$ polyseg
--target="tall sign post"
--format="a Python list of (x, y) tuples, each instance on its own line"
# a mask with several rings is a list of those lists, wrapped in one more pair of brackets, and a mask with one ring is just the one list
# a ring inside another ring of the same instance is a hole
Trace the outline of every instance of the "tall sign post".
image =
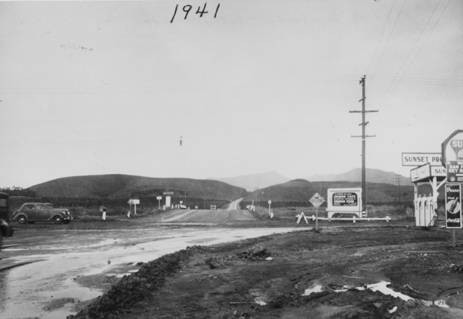
[(129, 207), (130, 212), (132, 207), (133, 207), (134, 211), (134, 216), (138, 215), (137, 214), (136, 209), (137, 205), (141, 204), (139, 199), (129, 199), (128, 201)]
[(442, 164), (446, 166), (447, 182), (445, 186), (445, 206), (446, 228), (447, 228), (452, 230), (452, 246), (456, 247), (456, 238), (455, 229), (459, 229), (463, 228), (462, 209), (462, 195), (463, 173), (463, 130), (455, 130), (442, 144)]
[(271, 200), (268, 200), (268, 210), (269, 218), (272, 219), (273, 219), (273, 214), (271, 210), (271, 206), (272, 202)]
[(161, 207), (161, 204), (162, 196), (157, 196), (156, 198), (158, 201), (158, 208), (160, 211)]
[(318, 216), (319, 208), (325, 201), (325, 200), (320, 194), (316, 193), (311, 197), (312, 198), (308, 201), (315, 207), (316, 216), (315, 223), (315, 231), (317, 232), (319, 231), (318, 222)]
[(362, 110), (352, 110), (348, 112), (353, 113), (362, 113), (362, 122), (358, 125), (362, 127), (362, 135), (354, 135), (350, 137), (362, 138), (362, 211), (366, 213), (366, 206), (367, 202), (366, 195), (366, 138), (375, 137), (375, 135), (366, 135), (366, 127), (369, 123), (369, 121), (366, 121), (366, 113), (380, 112), (377, 110), (365, 110), (366, 102), (366, 75), (364, 75), (359, 82), (362, 87), (362, 98), (358, 101), (362, 103)]

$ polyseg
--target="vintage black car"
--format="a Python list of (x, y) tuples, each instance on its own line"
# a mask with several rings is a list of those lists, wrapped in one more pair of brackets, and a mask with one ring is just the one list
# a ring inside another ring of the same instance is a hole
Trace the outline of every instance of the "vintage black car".
[(73, 218), (71, 214), (67, 208), (54, 208), (51, 203), (30, 202), (28, 203), (24, 203), (19, 209), (14, 212), (12, 216), (12, 220), (16, 221), (21, 224), (25, 224), (29, 222), (50, 221), (58, 224), (63, 223), (69, 223)]
[(9, 198), (8, 194), (0, 192), (0, 243), (3, 237), (8, 237), (13, 235), (13, 230), (11, 226), (9, 224)]

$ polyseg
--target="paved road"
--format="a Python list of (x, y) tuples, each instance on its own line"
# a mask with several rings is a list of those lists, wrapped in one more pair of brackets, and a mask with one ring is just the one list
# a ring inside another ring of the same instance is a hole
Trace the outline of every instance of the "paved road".
[(227, 224), (237, 222), (247, 222), (256, 221), (255, 217), (246, 210), (241, 210), (239, 205), (243, 198), (239, 198), (229, 203), (226, 209), (218, 209), (212, 210), (208, 209), (182, 210), (174, 210), (164, 213), (156, 220), (161, 223), (189, 223), (212, 224)]
[(243, 199), (244, 198), (239, 198), (239, 199), (232, 201), (228, 206), (227, 210), (240, 210), (240, 208), (239, 204)]
[(138, 226), (127, 229), (125, 225), (118, 225), (119, 229), (108, 228), (87, 230), (46, 227), (31, 226), (18, 229), (14, 237), (5, 240), (5, 245), (10, 246), (2, 251), (2, 263), (29, 263), (22, 266), (0, 272), (0, 314), (1, 319), (16, 318), (63, 318), (67, 315), (76, 312), (81, 303), (100, 295), (103, 291), (100, 283), (111, 282), (128, 273), (138, 271), (137, 262), (145, 262), (192, 245), (214, 244), (294, 230), (294, 228), (216, 228), (143, 227)]
[(194, 212), (194, 210), (191, 210), (189, 209), (185, 211), (180, 210), (174, 211), (174, 214), (168, 217), (162, 217), (161, 220), (163, 222), (171, 222), (180, 220), (184, 218)]

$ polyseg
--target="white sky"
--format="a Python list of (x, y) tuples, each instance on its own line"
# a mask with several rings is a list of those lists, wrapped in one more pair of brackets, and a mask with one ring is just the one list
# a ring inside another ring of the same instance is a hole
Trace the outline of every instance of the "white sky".
[[(292, 178), (328, 173), (340, 173), (360, 166), (360, 140), (349, 137), (360, 133), (360, 115), (348, 114), (349, 109), (360, 108), (360, 76), (367, 74), (367, 108), (380, 109), (380, 113), (370, 115), (368, 133), (378, 135), (367, 143), (367, 166), (407, 174), (409, 169), (401, 167), (401, 151), (440, 151), (440, 143), (454, 130), (463, 127), (463, 0), (378, 0), (326, 1), (222, 0), (217, 19), (211, 17), (218, 1), (207, 1), (209, 14), (200, 18), (192, 12), (186, 21), (178, 14), (173, 24), (169, 23), (176, 1), (126, 2), (0, 2), (0, 186), (15, 185), (26, 186), (63, 176), (90, 174), (121, 173), (161, 177), (220, 177), (274, 170)], [(202, 1), (192, 0), (178, 3), (200, 5)], [(181, 135), (185, 138), (183, 148), (177, 143)]]

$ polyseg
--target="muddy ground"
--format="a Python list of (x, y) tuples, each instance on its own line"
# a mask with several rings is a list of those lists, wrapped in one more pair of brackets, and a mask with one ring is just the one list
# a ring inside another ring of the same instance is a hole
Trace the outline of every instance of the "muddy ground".
[[(401, 226), (370, 226), (360, 225), (355, 227), (326, 227), (319, 233), (305, 231), (274, 235), (211, 247), (192, 247), (145, 264), (138, 272), (123, 278), (106, 293), (78, 314), (74, 318), (463, 318), (463, 306), (463, 244), (452, 249), (449, 245), (449, 232), (443, 229), (424, 230)], [(383, 292), (378, 291), (377, 283), (383, 284)]]
[(153, 217), (145, 216), (128, 220), (118, 220), (96, 221), (92, 223), (76, 221), (66, 225), (58, 225), (50, 223), (41, 223), (21, 225), (14, 224), (16, 231), (14, 236), (6, 239), (0, 253), (0, 318), (5, 319), (35, 318), (52, 319), (61, 319), (80, 310), (96, 297), (101, 295), (124, 276), (137, 271), (144, 263), (193, 245), (210, 245), (294, 230), (294, 228), (274, 227), (225, 227), (170, 225), (159, 224)]

